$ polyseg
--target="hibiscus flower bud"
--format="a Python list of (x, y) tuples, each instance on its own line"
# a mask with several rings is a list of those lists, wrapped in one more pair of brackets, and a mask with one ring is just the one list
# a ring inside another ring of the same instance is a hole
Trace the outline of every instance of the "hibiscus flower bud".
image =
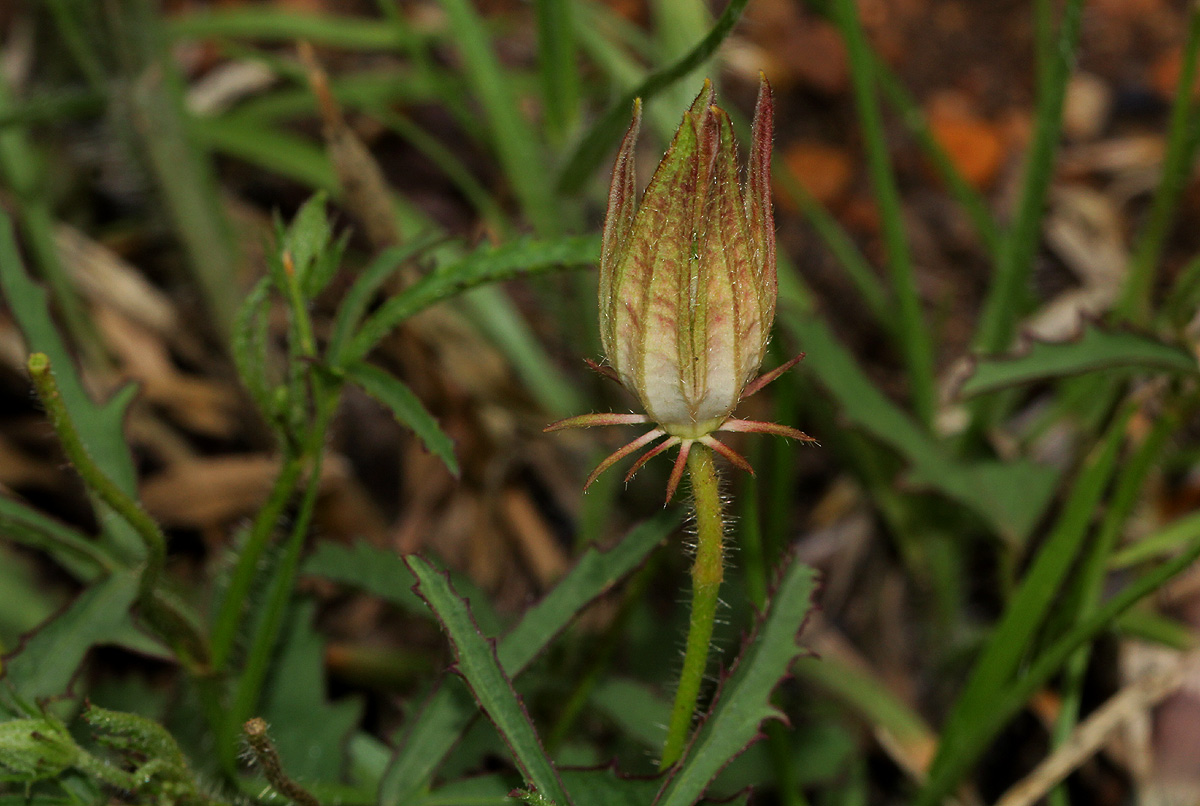
[(602, 342), (610, 367), (601, 368), (638, 397), (647, 414), (594, 413), (571, 417), (548, 426), (546, 430), (606, 425), (653, 424), (652, 429), (607, 457), (591, 474), (586, 485), (620, 459), (645, 448), (627, 475), (627, 480), (647, 461), (674, 446), (681, 447), (666, 488), (669, 502), (682, 476), (690, 448), (696, 442), (717, 451), (741, 469), (753, 472), (744, 458), (712, 436), (715, 431), (768, 433), (812, 442), (812, 438), (787, 425), (731, 418), (736, 405), (796, 364), (803, 354), (753, 381), (763, 359), (774, 315), (777, 292), (776, 260), (769, 178), (774, 107), (769, 83), (761, 79), (746, 179), (740, 180), (737, 148), (728, 114), (714, 105), (713, 88), (708, 80), (688, 111), (643, 196), (637, 200), (633, 156), (641, 115), (640, 101), (616, 159), (603, 237), (600, 271), (600, 326)]
[(773, 221), (769, 182), (773, 109), (771, 89), (764, 78), (760, 84), (746, 181), (740, 181), (737, 146), (728, 114), (714, 105), (713, 85), (707, 81), (685, 116), (640, 202), (636, 198), (633, 152), (640, 122), (640, 104), (619, 151), (611, 186), (600, 267), (600, 327), (604, 352), (621, 382), (639, 398), (649, 417), (671, 435), (694, 440), (718, 429), (731, 414), (762, 362), (774, 315), (777, 288)]

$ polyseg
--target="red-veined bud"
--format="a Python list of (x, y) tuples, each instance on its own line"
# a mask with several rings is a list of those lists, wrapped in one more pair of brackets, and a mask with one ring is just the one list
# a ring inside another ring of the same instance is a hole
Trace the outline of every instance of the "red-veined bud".
[(600, 324), (604, 353), (623, 384), (637, 395), (650, 418), (672, 436), (695, 440), (719, 428), (729, 417), (761, 364), (772, 324), (777, 290), (773, 222), (769, 180), (773, 109), (771, 89), (764, 77), (760, 84), (746, 181), (740, 180), (737, 147), (728, 115), (713, 104), (714, 93), (708, 80), (688, 111), (639, 203), (636, 197), (633, 153), (640, 123), (640, 103), (618, 154), (610, 192), (600, 269)]

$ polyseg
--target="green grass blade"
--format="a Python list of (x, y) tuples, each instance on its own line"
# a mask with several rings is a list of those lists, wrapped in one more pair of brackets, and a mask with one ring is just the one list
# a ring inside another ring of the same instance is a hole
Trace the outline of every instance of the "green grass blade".
[(232, 114), (217, 118), (192, 118), (189, 123), (189, 130), (205, 147), (297, 181), (308, 187), (340, 195), (340, 188), (331, 163), (323, 149), (304, 139), (267, 128), (250, 116)]
[(345, 361), (362, 358), (389, 332), (401, 322), (421, 310), (449, 297), (483, 284), (503, 281), (565, 267), (592, 263), (599, 258), (599, 239), (594, 236), (576, 236), (550, 240), (523, 239), (498, 246), (485, 246), (433, 271), (402, 293), (390, 299), (368, 318), (345, 352)]
[(419, 557), (412, 556), (406, 561), (418, 582), (416, 590), (437, 616), (449, 638), (455, 654), (457, 671), (463, 676), (479, 704), (494, 724), (508, 746), (527, 783), (541, 795), (559, 806), (565, 806), (571, 802), (551, 761), (543, 750), (534, 725), (500, 664), (494, 642), (490, 642), (480, 634), (466, 602), (455, 593), (447, 578)]
[(965, 504), (984, 519), (1000, 536), (1015, 545), (1022, 544), (1050, 500), (1057, 471), (1025, 461), (963, 463), (952, 458), (943, 445), (934, 441), (908, 414), (890, 401), (869, 379), (847, 349), (820, 319), (794, 271), (779, 273), (778, 324), (793, 335), (808, 355), (803, 367), (814, 374), (838, 405), (840, 416), (900, 453), (911, 465), (911, 478)]
[(672, 64), (647, 76), (635, 89), (625, 94), (607, 110), (588, 132), (561, 171), (556, 186), (560, 193), (576, 194), (620, 138), (622, 131), (627, 127), (634, 101), (639, 98), (646, 102), (700, 65), (714, 53), (735, 26), (749, 0), (729, 0), (723, 12), (707, 35), (692, 50)]
[[(13, 195), (14, 208), (35, 266), (49, 286), (68, 333), (87, 358), (96, 359), (101, 355), (94, 326), (60, 258), (54, 230), (56, 225), (51, 205), (45, 192), (47, 181), (41, 169), (44, 161), (25, 130), (16, 125), (0, 129), (0, 178)], [(14, 109), (14, 98), (5, 78), (0, 77), (0, 115), (10, 114)]]
[(884, 240), (896, 307), (896, 334), (908, 373), (909, 389), (917, 419), (927, 427), (932, 421), (936, 402), (933, 343), (922, 311), (911, 254), (907, 241), (903, 211), (887, 149), (887, 142), (876, 91), (875, 60), (861, 25), (854, 0), (834, 0), (835, 15), (847, 48), (858, 115), (865, 139), (868, 170), (880, 209)]
[[(0, 211), (0, 287), (26, 342), (27, 351), (46, 353), (53, 367), (63, 402), (96, 464), (124, 493), (136, 494), (136, 475), (131, 455), (123, 433), (125, 410), (131, 399), (131, 386), (102, 405), (91, 400), (74, 368), (74, 364), (50, 314), (45, 291), (28, 276), (22, 263), (13, 234), (11, 220)], [(122, 561), (137, 562), (144, 557), (145, 547), (140, 537), (123, 519), (114, 516), (102, 505), (97, 502), (103, 514), (100, 520), (107, 543)]]
[(943, 802), (1007, 722), (1027, 704), (1030, 698), (1058, 672), (1074, 652), (1108, 628), (1133, 606), (1194, 564), (1200, 556), (1200, 514), (1192, 514), (1178, 520), (1166, 529), (1183, 538), (1183, 551), (1176, 557), (1139, 577), (1110, 599), (1092, 615), (1068, 631), (1034, 661), (1019, 680), (991, 693), (989, 707), (980, 711), (976, 721), (968, 724), (952, 744), (944, 742), (939, 751), (939, 763), (931, 771), (926, 785), (915, 801), (915, 806), (934, 806)]
[(1125, 437), (1125, 428), (1130, 415), (1128, 411), (1114, 422), (1104, 440), (1087, 460), (1055, 525), (1024, 577), (1018, 590), (1009, 602), (999, 624), (994, 628), (942, 730), (942, 739), (932, 769), (935, 774), (964, 734), (993, 707), (996, 692), (1012, 682), (1034, 635), (1045, 619), (1066, 575), (1077, 559), (1097, 508), (1107, 488)]
[(1040, 83), (1035, 115), (1035, 130), (1026, 163), (1025, 176), (1015, 219), (1000, 248), (992, 284), (986, 297), (975, 340), (975, 347), (986, 355), (1006, 349), (1012, 340), (1016, 325), (1026, 308), (1026, 289), (1039, 243), (1045, 200), (1053, 174), (1053, 165), (1061, 129), (1063, 103), (1080, 31), (1083, 0), (1067, 0), (1051, 63), (1046, 67), (1045, 81)]
[(232, 37), (291, 44), (297, 40), (306, 40), (313, 44), (348, 50), (396, 50), (403, 44), (394, 30), (371, 19), (337, 15), (313, 14), (263, 6), (251, 6), (219, 10), (199, 10), (175, 15), (168, 20), (168, 33), (176, 39), (225, 38)]
[(1075, 340), (1064, 342), (1033, 341), (1024, 352), (1012, 357), (979, 360), (972, 373), (964, 382), (959, 390), (961, 397), (969, 397), (1036, 381), (1116, 368), (1189, 374), (1196, 374), (1200, 369), (1194, 356), (1182, 349), (1134, 332), (1104, 329), (1089, 322)]
[(116, 571), (121, 566), (103, 547), (88, 537), (65, 525), (18, 501), (0, 495), (0, 535), (10, 541), (43, 551), (65, 568), (78, 580), (88, 582), (100, 575)]
[(1003, 234), (983, 197), (964, 177), (946, 151), (932, 134), (923, 112), (896, 75), (887, 64), (875, 56), (875, 75), (884, 98), (896, 109), (901, 119), (947, 187), (950, 193), (966, 213), (989, 255), (994, 259), (998, 256)]
[(418, 239), (407, 246), (385, 249), (367, 266), (360, 273), (339, 304), (326, 349), (329, 363), (333, 366), (338, 366), (354, 331), (359, 325), (375, 295), (388, 279), (407, 261), (422, 253), (437, 241), (437, 236)]
[(304, 563), (301, 573), (326, 579), (358, 588), (381, 598), (413, 615), (428, 616), (428, 609), (403, 581), (407, 572), (402, 556), (394, 552), (376, 548), (362, 540), (346, 545), (321, 540)]
[[(1122, 464), (1111, 499), (1096, 538), (1082, 559), (1073, 580), (1073, 589), (1063, 601), (1075, 610), (1073, 621), (1078, 622), (1095, 612), (1100, 606), (1110, 558), (1140, 498), (1146, 479), (1160, 458), (1168, 439), (1178, 426), (1178, 418), (1172, 414), (1163, 414), (1156, 419), (1150, 432), (1127, 461)], [(1052, 744), (1057, 748), (1067, 741), (1079, 718), (1086, 672), (1091, 655), (1090, 646), (1085, 645), (1076, 651), (1067, 662), (1060, 687), (1062, 702), (1052, 733)], [(1059, 788), (1057, 797), (1065, 798), (1065, 791)]]
[[(505, 673), (512, 677), (519, 675), (583, 607), (605, 592), (638, 566), (679, 525), (680, 513), (669, 511), (637, 527), (618, 544), (606, 552), (589, 549), (560, 583), (537, 605), (529, 610), (513, 630), (500, 641), (497, 653)], [(459, 738), (478, 709), (463, 688), (445, 685), (438, 689), (406, 729), (401, 747), (381, 786), (380, 806), (397, 806), (411, 802), (427, 784), (434, 771)]]
[(466, 72), (476, 97), (483, 108), (493, 136), (492, 144), (508, 179), (526, 215), (540, 234), (553, 235), (561, 231), (560, 214), (545, 175), (544, 157), (538, 146), (540, 139), (522, 115), (506, 71), (493, 51), (487, 31), (478, 13), (469, 0), (439, 0), (455, 36), (455, 41), (463, 59)]
[(1167, 149), (1163, 161), (1159, 185), (1154, 196), (1148, 220), (1136, 242), (1117, 310), (1122, 317), (1138, 323), (1146, 323), (1149, 318), (1153, 293), (1165, 240), (1173, 221), (1181, 195), (1190, 180), (1192, 166), (1200, 140), (1193, 90), (1200, 53), (1200, 8), (1192, 4), (1189, 13), (1189, 21), (1179, 77), (1171, 110), (1167, 136)]
[(664, 784), (655, 806), (691, 806), (700, 800), (708, 784), (730, 760), (760, 736), (761, 725), (765, 720), (782, 718), (782, 713), (771, 704), (772, 693), (801, 651), (796, 639), (812, 604), (817, 575), (813, 569), (793, 560), (774, 593), (761, 626), (746, 640), (744, 649), (718, 691), (709, 713), (698, 730), (683, 759)]
[(460, 470), (454, 454), (453, 442), (408, 386), (392, 375), (365, 362), (354, 362), (344, 367), (346, 379), (357, 385), (388, 408), (401, 425), (413, 431), (422, 442), (426, 449), (442, 460), (453, 476), (458, 477)]
[(538, 65), (548, 127), (556, 141), (561, 141), (578, 123), (580, 86), (579, 73), (576, 59), (573, 17), (574, 11), (572, 0), (535, 0), (534, 5), (536, 18), (539, 56)]
[(895, 331), (898, 325), (895, 306), (891, 302), (890, 293), (858, 247), (833, 215), (811, 196), (786, 167), (776, 160), (772, 172), (773, 177), (795, 202), (818, 236), (845, 271), (857, 290), (862, 301), (882, 326), (890, 331)]

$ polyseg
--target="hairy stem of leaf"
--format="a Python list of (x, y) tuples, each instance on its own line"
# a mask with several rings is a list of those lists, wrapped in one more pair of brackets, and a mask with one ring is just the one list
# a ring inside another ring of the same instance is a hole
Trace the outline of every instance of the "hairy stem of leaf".
[(724, 526), (719, 490), (719, 482), (711, 449), (701, 445), (694, 445), (688, 458), (688, 468), (691, 481), (697, 528), (697, 548), (692, 573), (693, 600), (684, 660), (659, 769), (669, 769), (680, 759), (690, 731), (707, 662), (718, 601), (719, 588), (723, 578), (723, 548)]
[(139, 603), (148, 625), (171, 647), (181, 661), (197, 672), (208, 663), (206, 644), (195, 627), (178, 613), (166, 606), (157, 594), (158, 585), (166, 560), (166, 538), (160, 527), (138, 503), (101, 470), (88, 452), (64, 403), (47, 354), (34, 352), (28, 360), (28, 368), (37, 393), (66, 455), (89, 490), (135, 530), (146, 546), (146, 560), (139, 584)]

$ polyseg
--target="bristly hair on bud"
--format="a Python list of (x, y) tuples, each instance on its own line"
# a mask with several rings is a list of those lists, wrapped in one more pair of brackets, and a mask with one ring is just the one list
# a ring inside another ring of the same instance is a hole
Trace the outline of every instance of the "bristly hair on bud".
[(632, 120), (616, 156), (603, 235), (599, 284), (600, 333), (609, 373), (638, 398), (646, 415), (591, 414), (568, 418), (545, 429), (644, 423), (655, 427), (604, 460), (589, 477), (587, 485), (618, 460), (645, 447), (626, 479), (650, 459), (678, 444), (680, 448), (668, 485), (667, 500), (672, 499), (694, 442), (711, 447), (739, 468), (753, 472), (746, 460), (711, 435), (719, 431), (752, 431), (814, 441), (798, 430), (777, 424), (731, 419), (736, 405), (796, 364), (802, 355), (756, 380), (774, 319), (777, 290), (776, 259), (770, 177), (774, 108), (770, 84), (761, 76), (745, 183), (741, 182), (737, 148), (729, 116), (715, 104), (715, 91), (708, 79), (688, 110), (642, 197), (637, 199), (634, 152), (641, 121), (641, 101), (635, 101)]

